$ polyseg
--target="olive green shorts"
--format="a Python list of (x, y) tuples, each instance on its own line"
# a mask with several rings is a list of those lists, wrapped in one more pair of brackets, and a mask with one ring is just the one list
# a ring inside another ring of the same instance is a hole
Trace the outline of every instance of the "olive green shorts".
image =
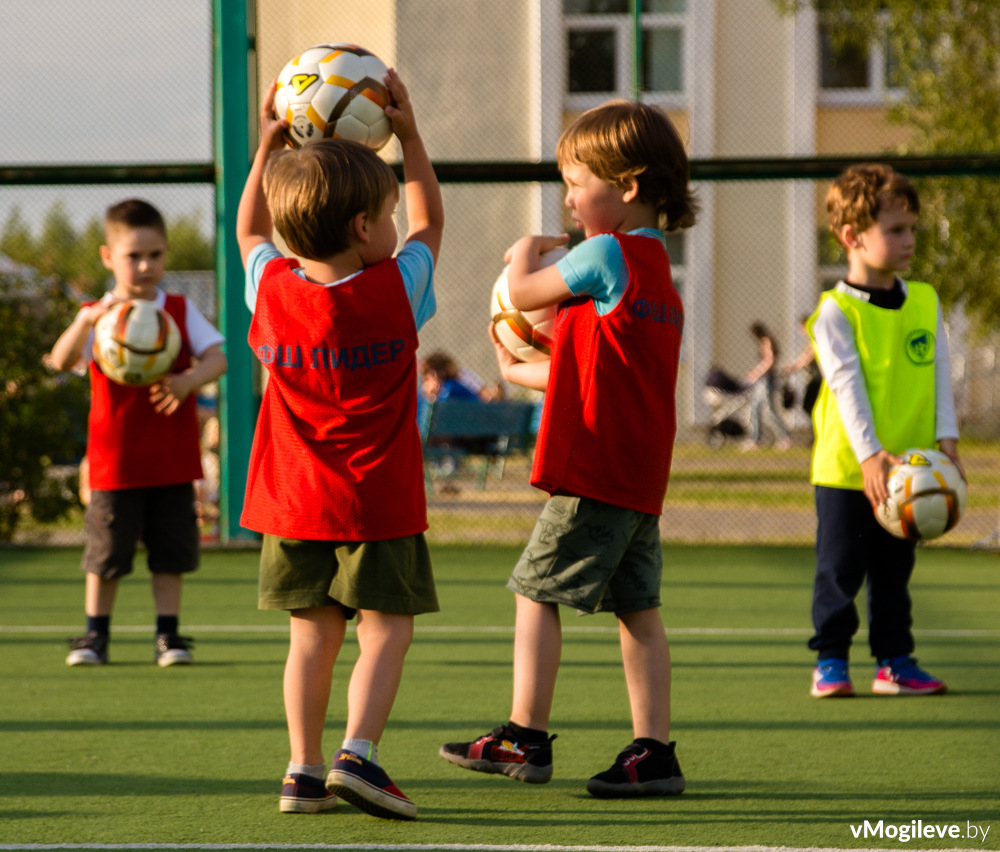
[(615, 506), (594, 499), (566, 496), (552, 496), (543, 508), (529, 541), (507, 585), (511, 590), (534, 601), (567, 605), (586, 613), (609, 611), (619, 613), (633, 612), (660, 606), (659, 592), (662, 573), (662, 547), (657, 516)]
[(439, 607), (428, 549), (423, 533), (397, 539), (369, 542), (349, 542), (297, 540), (265, 535), (263, 539), (260, 562), (258, 604), (260, 609), (292, 610), (339, 604), (349, 610), (369, 610), (394, 614), (416, 614), (439, 611)]

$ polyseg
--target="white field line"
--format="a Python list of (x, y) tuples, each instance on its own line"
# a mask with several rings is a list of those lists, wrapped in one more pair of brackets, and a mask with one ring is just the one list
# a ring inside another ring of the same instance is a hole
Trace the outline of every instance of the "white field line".
[[(747, 628), (705, 627), (673, 628), (666, 626), (667, 636), (709, 636), (732, 637), (757, 636), (810, 636), (813, 632), (806, 628)], [(506, 626), (488, 625), (433, 625), (421, 627), (418, 621), (415, 636), (418, 640), (421, 634), (491, 634), (512, 635), (514, 631), (513, 625)], [(184, 632), (262, 634), (287, 633), (289, 625), (183, 625)], [(989, 638), (1000, 637), (1000, 629), (915, 629), (914, 635), (929, 637), (950, 637)], [(0, 625), (0, 634), (71, 633), (80, 629), (80, 625)], [(616, 626), (589, 626), (565, 625), (562, 629), (563, 634), (596, 634), (619, 635)], [(120, 626), (115, 625), (114, 633), (148, 633), (151, 627), (139, 625)], [(856, 635), (863, 636), (868, 632), (861, 628)]]
[[(719, 846), (591, 845), (454, 844), (169, 844), (157, 843), (135, 844), (112, 843), (90, 844), (66, 844), (0, 844), (0, 849), (15, 852), (38, 852), (42, 850), (117, 850), (141, 852), (148, 850), (207, 850), (211, 852), (227, 850), (336, 850), (366, 852), (429, 852), (433, 850), (450, 850), (454, 852), (848, 852), (838, 847)], [(960, 849), (942, 849), (926, 850), (912, 849), (907, 852), (968, 852)], [(885, 850), (851, 848), (850, 852), (885, 852)]]

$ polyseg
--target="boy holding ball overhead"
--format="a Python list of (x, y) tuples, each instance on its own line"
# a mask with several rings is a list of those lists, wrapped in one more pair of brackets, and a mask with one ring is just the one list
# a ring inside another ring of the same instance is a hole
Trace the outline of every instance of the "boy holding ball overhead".
[[(380, 764), (378, 749), (398, 689), (417, 614), (439, 609), (424, 532), (427, 527), (421, 444), (417, 424), (417, 331), (434, 313), (433, 271), (441, 242), (444, 217), (440, 189), (417, 128), (406, 88), (391, 68), (385, 79), (394, 103), (385, 109), (403, 152), (408, 235), (398, 255), (394, 215), (400, 188), (391, 167), (365, 146), (332, 138), (285, 149), (283, 133), (288, 124), (272, 115), (276, 84), (272, 84), (260, 113), (261, 139), (238, 210), (237, 235), (246, 271), (246, 301), (253, 314), (248, 341), (269, 375), (251, 454), (243, 524), (264, 534), (260, 566), (259, 607), (290, 611), (290, 644), (283, 684), (291, 756), (278, 806), (283, 813), (313, 813), (332, 809), (340, 796), (370, 814), (385, 818), (414, 819), (418, 808), (393, 783)], [(334, 666), (345, 638), (347, 622), (356, 616), (359, 653), (348, 688), (346, 735), (327, 772), (322, 742)], [(271, 240), (274, 228), (303, 262), (282, 256)]]

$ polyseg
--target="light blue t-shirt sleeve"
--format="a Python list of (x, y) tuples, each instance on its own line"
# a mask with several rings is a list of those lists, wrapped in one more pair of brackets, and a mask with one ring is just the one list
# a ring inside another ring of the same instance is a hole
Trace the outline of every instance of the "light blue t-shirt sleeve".
[[(564, 281), (574, 296), (586, 296), (592, 299), (598, 315), (606, 315), (616, 307), (623, 297), (628, 284), (628, 273), (623, 253), (617, 239), (612, 234), (605, 233), (594, 236), (577, 245), (556, 264)], [(663, 241), (662, 234), (653, 229), (644, 228), (631, 232)]]
[(608, 314), (621, 299), (628, 281), (623, 254), (617, 241), (611, 234), (598, 234), (577, 245), (556, 264), (564, 281), (574, 296), (586, 296), (593, 300), (596, 312), (600, 315)]
[(425, 244), (416, 240), (407, 241), (396, 257), (406, 292), (412, 308), (417, 329), (420, 330), (436, 312), (436, 298), (433, 286), (434, 259), (430, 248)]
[(283, 257), (275, 245), (269, 242), (262, 242), (255, 246), (248, 255), (246, 262), (245, 285), (245, 301), (248, 308), (252, 313), (255, 309), (256, 299), (260, 281), (266, 264), (276, 258)]
[[(408, 241), (396, 258), (418, 330), (436, 313), (436, 299), (433, 287), (433, 254), (427, 245), (418, 241)], [(267, 263), (274, 259), (283, 256), (272, 243), (263, 242), (253, 248), (246, 259), (245, 300), (250, 311), (254, 310), (260, 281)], [(298, 267), (295, 272), (304, 278), (304, 271)], [(341, 282), (333, 282), (332, 287)]]

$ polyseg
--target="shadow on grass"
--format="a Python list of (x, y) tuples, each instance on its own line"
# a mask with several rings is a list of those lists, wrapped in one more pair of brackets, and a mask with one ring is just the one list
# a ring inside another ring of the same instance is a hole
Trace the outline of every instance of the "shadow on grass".
[[(171, 796), (218, 795), (220, 791), (220, 779), (194, 776), (174, 777), (159, 777), (145, 773), (141, 774), (89, 772), (80, 773), (48, 772), (0, 773), (0, 789), (5, 797), (11, 798), (41, 796), (51, 798), (56, 790), (60, 796), (100, 797), (139, 796)], [(280, 779), (244, 779), (228, 778), (225, 784), (225, 795), (242, 794), (276, 794)]]
[(0, 732), (33, 734), (54, 733), (76, 733), (121, 732), (124, 727), (130, 732), (211, 731), (257, 731), (286, 730), (286, 722), (282, 716), (273, 719), (261, 720), (236, 719), (226, 720), (209, 720), (187, 719), (165, 720), (129, 720), (124, 722), (120, 719), (17, 720), (0, 722)]

